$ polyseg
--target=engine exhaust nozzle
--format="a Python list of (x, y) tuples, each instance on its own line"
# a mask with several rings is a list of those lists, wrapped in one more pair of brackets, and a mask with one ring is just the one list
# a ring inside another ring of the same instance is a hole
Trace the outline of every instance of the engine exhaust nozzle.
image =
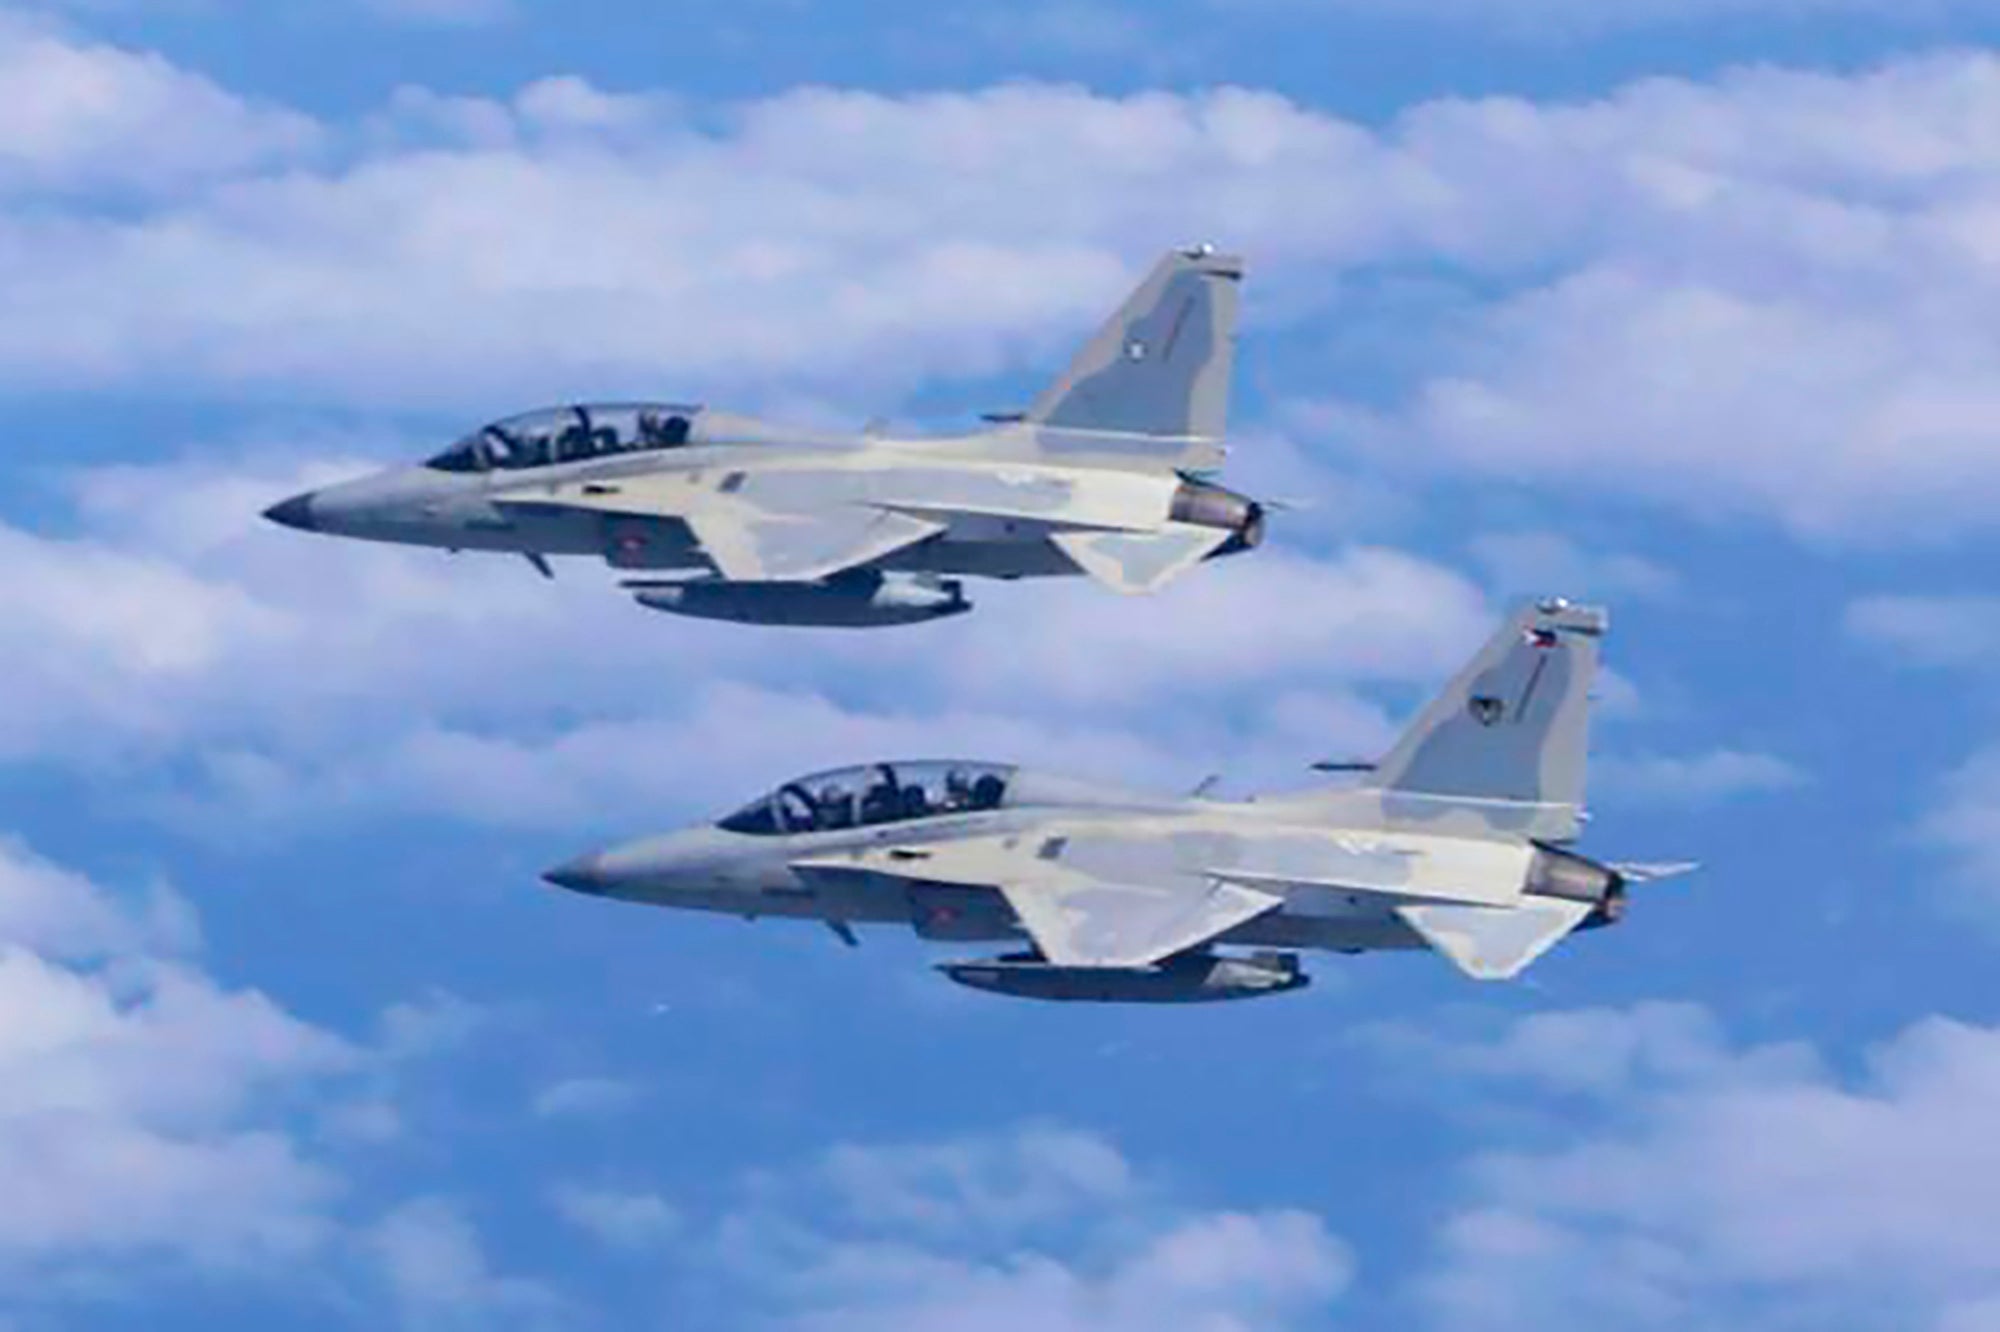
[(1240, 494), (1207, 482), (1184, 481), (1174, 496), (1170, 512), (1171, 521), (1225, 530), (1231, 533), (1229, 541), (1218, 553), (1232, 553), (1256, 548), (1265, 537), (1266, 511), (1262, 505)]

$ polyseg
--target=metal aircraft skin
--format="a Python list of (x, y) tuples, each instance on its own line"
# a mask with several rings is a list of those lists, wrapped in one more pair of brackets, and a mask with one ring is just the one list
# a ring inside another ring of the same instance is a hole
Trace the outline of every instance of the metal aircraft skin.
[(295, 496), (266, 510), (267, 518), (292, 528), (371, 540), (524, 555), (547, 575), (549, 556), (596, 556), (635, 576), (624, 584), (645, 607), (700, 617), (753, 623), (861, 627), (919, 622), (968, 610), (962, 577), (1017, 578), (1085, 574), (1125, 594), (1149, 593), (1205, 559), (1256, 547), (1266, 524), (1263, 506), (1203, 478), (1221, 467), (1242, 261), (1205, 246), (1167, 254), (1057, 380), (1025, 412), (989, 417), (980, 430), (946, 437), (909, 437), (873, 428), (849, 435), (792, 428), (708, 408), (672, 403), (583, 404), (524, 414), (484, 427), (428, 461)]
[(792, 781), (716, 823), (589, 854), (547, 872), (548, 882), (587, 894), (681, 909), (823, 921), (852, 944), (855, 924), (906, 924), (928, 940), (1026, 942), (996, 958), (945, 963), (939, 970), (973, 988), (1042, 999), (1185, 1002), (1277, 994), (1308, 983), (1297, 952), (1432, 948), (1473, 978), (1512, 978), (1570, 931), (1613, 923), (1622, 915), (1628, 885), (1693, 867), (1601, 864), (1571, 849), (1582, 828), (1589, 699), (1608, 616), (1600, 609), (1549, 600), (1517, 611), (1379, 763), (1366, 766), (1357, 783), (1240, 801), (1144, 795), (999, 765), (968, 762), (881, 763)]

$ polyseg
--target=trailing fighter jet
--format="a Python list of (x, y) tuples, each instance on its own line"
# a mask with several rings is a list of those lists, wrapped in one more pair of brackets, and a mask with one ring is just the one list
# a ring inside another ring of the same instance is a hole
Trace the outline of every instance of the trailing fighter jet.
[(1693, 866), (1601, 864), (1571, 849), (1582, 827), (1588, 702), (1607, 619), (1603, 611), (1552, 600), (1517, 612), (1379, 763), (1368, 767), (1357, 784), (1233, 802), (1203, 797), (1154, 797), (996, 764), (954, 761), (875, 764), (792, 780), (716, 823), (584, 856), (546, 874), (556, 886), (627, 901), (739, 915), (821, 920), (851, 944), (857, 923), (903, 923), (933, 941), (1025, 940), (1027, 947), (990, 959), (944, 963), (940, 970), (957, 982), (1001, 994), (1056, 1000), (1188, 1002), (1277, 994), (1308, 983), (1296, 950), (1360, 951), (1430, 947), (1473, 978), (1512, 978), (1570, 931), (1618, 921), (1630, 883), (1684, 872)]
[(687, 404), (588, 404), (535, 412), (487, 425), (420, 466), (398, 468), (285, 500), (265, 512), (283, 526), (365, 539), (522, 554), (546, 575), (549, 555), (594, 555), (635, 576), (623, 585), (645, 606), (682, 615), (753, 623), (861, 627), (919, 622), (968, 610), (961, 577), (1021, 578), (1083, 573), (1123, 593), (1149, 593), (1206, 558), (1254, 548), (1264, 535), (1264, 508), (1204, 477), (1221, 466), (1242, 262), (1201, 246), (1167, 255), (1056, 381), (1026, 411), (988, 417), (980, 430), (943, 437), (907, 437), (872, 428), (858, 434), (817, 433)]

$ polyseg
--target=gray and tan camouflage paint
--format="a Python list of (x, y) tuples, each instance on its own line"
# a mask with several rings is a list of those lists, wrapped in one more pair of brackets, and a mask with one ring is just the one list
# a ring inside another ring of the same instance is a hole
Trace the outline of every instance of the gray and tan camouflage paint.
[(1036, 997), (1186, 1002), (1297, 989), (1296, 966), (1280, 956), (1225, 970), (1186, 961), (1219, 946), (1360, 951), (1430, 947), (1473, 978), (1511, 978), (1577, 927), (1616, 921), (1627, 884), (1686, 870), (1686, 866), (1611, 867), (1558, 847), (1581, 826), (1588, 700), (1608, 619), (1602, 610), (1552, 601), (1521, 608), (1420, 715), (1384, 761), (1355, 785), (1234, 801), (1151, 797), (1014, 768), (997, 808), (948, 811), (872, 826), (742, 836), (719, 828), (694, 829), (611, 850), (551, 871), (552, 881), (585, 891), (666, 906), (855, 923), (901, 923), (934, 940), (1028, 939), (1033, 953), (945, 968), (966, 984)]
[[(1125, 595), (1151, 593), (1206, 559), (1250, 549), (1262, 539), (1262, 507), (1198, 477), (1222, 465), (1242, 261), (1203, 247), (1169, 253), (1027, 412), (994, 418), (986, 429), (943, 437), (803, 430), (719, 410), (676, 404), (585, 404), (493, 423), (424, 467), (403, 468), (285, 500), (266, 512), (275, 522), (330, 534), (466, 550), (519, 552), (547, 571), (547, 556), (598, 555), (617, 568), (655, 576), (630, 586), (642, 605), (681, 613), (751, 622), (866, 627), (961, 613), (968, 605), (956, 577), (1021, 578), (1085, 575)], [(578, 419), (524, 466), (507, 429), (570, 412)], [(671, 442), (651, 433), (641, 442), (604, 423), (650, 417), (676, 422)], [(678, 591), (660, 586), (667, 575), (702, 584)]]

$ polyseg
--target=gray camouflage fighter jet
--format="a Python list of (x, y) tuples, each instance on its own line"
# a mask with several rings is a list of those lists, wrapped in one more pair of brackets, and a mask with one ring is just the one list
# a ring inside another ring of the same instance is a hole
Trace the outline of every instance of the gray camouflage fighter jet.
[(881, 763), (793, 780), (716, 823), (584, 856), (547, 873), (550, 883), (592, 895), (718, 913), (822, 920), (851, 945), (855, 923), (906, 923), (928, 940), (1027, 940), (1026, 950), (939, 967), (953, 981), (1006, 995), (1065, 1000), (1184, 1002), (1264, 996), (1307, 984), (1296, 950), (1362, 951), (1430, 946), (1474, 978), (1511, 978), (1570, 931), (1618, 921), (1630, 883), (1681, 873), (1693, 866), (1600, 864), (1570, 849), (1582, 826), (1588, 702), (1607, 619), (1603, 611), (1551, 600), (1516, 613), (1379, 764), (1368, 765), (1358, 784), (1233, 802), (1195, 796), (1163, 799), (981, 762)]
[(484, 427), (420, 466), (399, 468), (284, 500), (265, 515), (289, 527), (364, 539), (523, 554), (546, 575), (549, 555), (593, 555), (637, 576), (623, 584), (643, 606), (684, 615), (752, 623), (861, 627), (919, 622), (968, 610), (961, 577), (1019, 578), (1083, 573), (1123, 593), (1148, 593), (1205, 559), (1258, 546), (1266, 524), (1263, 506), (1204, 478), (1221, 465), (1242, 262), (1201, 246), (1167, 255), (1055, 383), (1024, 412), (988, 417), (981, 430), (944, 437), (907, 437), (872, 428), (852, 436), (789, 428), (706, 408), (672, 404), (585, 404), (525, 414)]

